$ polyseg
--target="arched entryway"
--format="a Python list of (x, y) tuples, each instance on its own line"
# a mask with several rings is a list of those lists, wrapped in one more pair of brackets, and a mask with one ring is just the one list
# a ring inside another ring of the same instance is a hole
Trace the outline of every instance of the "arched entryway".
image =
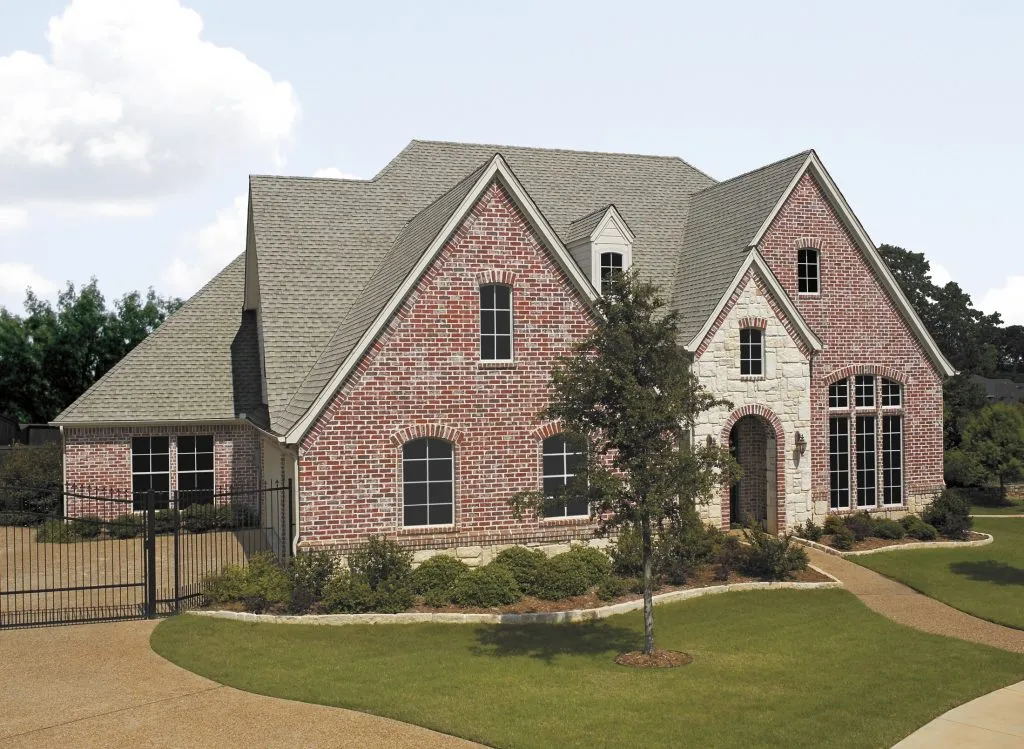
[(780, 499), (784, 499), (783, 436), (780, 423), (773, 413), (765, 408), (745, 407), (731, 416), (724, 430), (723, 437), (743, 471), (742, 479), (726, 489), (723, 498), (722, 516), (723, 526), (741, 526), (752, 520), (773, 533), (784, 530), (785, 518), (780, 516)]

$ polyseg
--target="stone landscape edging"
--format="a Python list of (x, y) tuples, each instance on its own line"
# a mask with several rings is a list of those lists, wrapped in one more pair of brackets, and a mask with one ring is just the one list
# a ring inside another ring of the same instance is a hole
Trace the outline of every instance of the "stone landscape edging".
[(794, 536), (794, 541), (812, 548), (834, 556), (845, 557), (861, 556), (885, 552), (921, 549), (952, 548), (964, 548), (984, 546), (993, 542), (993, 535), (976, 531), (986, 538), (970, 541), (950, 541), (916, 542), (881, 547), (873, 549), (849, 551), (841, 551), (820, 543)]
[[(191, 615), (259, 623), (309, 624), (335, 626), (362, 624), (436, 623), (487, 624), (569, 623), (597, 620), (643, 608), (643, 598), (595, 608), (555, 612), (513, 613), (498, 614), (492, 613), (414, 612), (390, 614), (377, 613), (359, 614), (286, 615), (259, 614), (218, 610), (210, 611), (186, 611)], [(811, 566), (818, 573), (830, 578), (831, 582), (757, 582), (737, 583), (674, 591), (653, 596), (655, 605), (735, 591), (790, 589), (812, 590), (840, 588), (844, 585), (835, 577), (815, 567)]]

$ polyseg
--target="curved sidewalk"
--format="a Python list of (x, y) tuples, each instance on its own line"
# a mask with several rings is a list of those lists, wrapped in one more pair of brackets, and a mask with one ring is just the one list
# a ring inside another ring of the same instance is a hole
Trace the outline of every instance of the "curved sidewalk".
[(926, 725), (895, 745), (893, 749), (1018, 749), (1024, 745), (1024, 681), (1018, 683), (983, 696), (949, 711)]
[(915, 591), (904, 585), (845, 559), (807, 548), (811, 563), (843, 582), (844, 586), (873, 610), (899, 623), (930, 633), (954, 637), (1019, 653), (1024, 653), (1024, 631), (1002, 626), (970, 615)]
[(478, 745), (408, 724), (353, 711), (265, 697), (226, 687), (181, 669), (151, 651), (148, 640), (156, 621), (127, 622), (6, 631), (0, 632), (0, 747), (195, 747), (383, 747), (470, 748)]

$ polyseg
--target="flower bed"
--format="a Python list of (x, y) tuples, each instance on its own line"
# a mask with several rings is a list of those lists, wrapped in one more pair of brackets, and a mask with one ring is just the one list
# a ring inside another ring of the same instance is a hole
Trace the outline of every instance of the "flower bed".
[[(988, 534), (970, 531), (964, 539), (945, 539), (929, 541), (921, 541), (911, 538), (892, 540), (870, 538), (860, 542), (856, 542), (851, 550), (839, 550), (830, 545), (798, 537), (794, 541), (832, 555), (844, 557), (865, 555), (891, 551), (915, 549), (966, 548), (986, 545), (993, 542), (993, 537)], [(822, 541), (828, 540), (829, 536), (822, 536)]]

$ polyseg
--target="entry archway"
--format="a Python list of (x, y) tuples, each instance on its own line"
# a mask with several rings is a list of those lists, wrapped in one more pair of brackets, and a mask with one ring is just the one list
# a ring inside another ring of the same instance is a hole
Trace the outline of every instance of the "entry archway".
[(785, 486), (784, 435), (781, 423), (775, 413), (763, 406), (745, 406), (732, 414), (723, 428), (722, 441), (727, 444), (743, 470), (743, 476), (739, 481), (723, 490), (722, 505), (722, 526), (727, 528), (754, 521), (770, 532), (777, 533), (785, 530)]

